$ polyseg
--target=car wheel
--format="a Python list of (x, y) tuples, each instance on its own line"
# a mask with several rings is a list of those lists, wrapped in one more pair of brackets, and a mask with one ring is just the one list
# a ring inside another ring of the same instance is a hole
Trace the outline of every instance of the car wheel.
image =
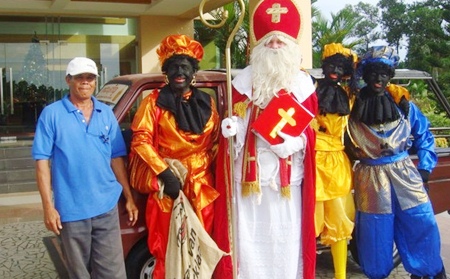
[(125, 262), (127, 277), (129, 279), (151, 279), (152, 277), (153, 271), (155, 267), (156, 260), (150, 253), (148, 249), (146, 238), (143, 238), (136, 244), (127, 256)]
[[(353, 231), (353, 237), (350, 241), (348, 247), (349, 250), (353, 260), (359, 265), (359, 261), (356, 239)], [(394, 243), (393, 252), (393, 260), (394, 268), (401, 264), (401, 259), (398, 251)]]

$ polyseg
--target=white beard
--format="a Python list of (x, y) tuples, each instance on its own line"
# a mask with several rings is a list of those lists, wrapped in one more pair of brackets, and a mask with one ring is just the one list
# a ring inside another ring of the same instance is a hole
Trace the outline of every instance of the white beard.
[(270, 100), (277, 95), (280, 90), (284, 89), (290, 92), (293, 79), (294, 79), (301, 68), (301, 60), (302, 62), (300, 46), (292, 41), (279, 36), (280, 39), (287, 44), (283, 47), (278, 49), (272, 49), (264, 45), (270, 40), (270, 38), (254, 47), (253, 51), (250, 58), (250, 63), (252, 66), (252, 80), (253, 90), (252, 99), (254, 104), (262, 108), (265, 108)]

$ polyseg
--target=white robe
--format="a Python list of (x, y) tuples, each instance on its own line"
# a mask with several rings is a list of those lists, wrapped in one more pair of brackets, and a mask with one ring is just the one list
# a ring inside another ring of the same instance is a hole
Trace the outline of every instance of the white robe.
[[(268, 144), (261, 139), (257, 138), (258, 169), (262, 196), (254, 194), (248, 197), (242, 197), (241, 192), (243, 149), (250, 112), (247, 110), (246, 119), (238, 119), (238, 130), (235, 145), (235, 190), (238, 225), (237, 229), (238, 279), (298, 279), (303, 278), (303, 266), (301, 241), (301, 219), (302, 215), (301, 208), (301, 184), (303, 177), (303, 162), (304, 154), (303, 150), (293, 154), (293, 163), (291, 169), (291, 198), (289, 199), (281, 196), (279, 175), (278, 156), (271, 151)], [(244, 71), (241, 79), (237, 78), (232, 82), (235, 88), (244, 94), (251, 94), (251, 85), (249, 93), (248, 77), (251, 71), (249, 66)], [(306, 86), (310, 94), (295, 94), (300, 101), (305, 100), (314, 90)]]

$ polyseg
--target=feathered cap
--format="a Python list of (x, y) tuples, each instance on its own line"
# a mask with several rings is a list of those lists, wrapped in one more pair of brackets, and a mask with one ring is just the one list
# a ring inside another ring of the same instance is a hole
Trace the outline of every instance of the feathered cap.
[(257, 5), (254, 10), (251, 18), (250, 27), (253, 32), (251, 32), (253, 43), (258, 44), (263, 39), (273, 35), (281, 34), (296, 42), (298, 42), (301, 29), (301, 19), (300, 10), (296, 2), (289, 0), (262, 0)]
[(336, 54), (341, 54), (344, 56), (352, 59), (353, 63), (356, 63), (358, 58), (356, 54), (351, 49), (343, 47), (343, 45), (339, 43), (332, 43), (324, 46), (323, 52), (322, 55), (322, 60), (323, 60), (328, 57), (330, 57)]
[(198, 60), (199, 62), (202, 59), (204, 52), (202, 45), (198, 42), (192, 39), (185, 35), (169, 35), (162, 40), (159, 47), (156, 51), (158, 55), (161, 67), (165, 61), (172, 56), (176, 54), (183, 54), (189, 56)]
[(370, 63), (380, 62), (385, 64), (395, 69), (398, 66), (399, 62), (399, 57), (396, 51), (393, 47), (387, 46), (374, 46), (369, 49), (369, 50), (362, 58), (359, 67), (364, 68), (364, 66)]

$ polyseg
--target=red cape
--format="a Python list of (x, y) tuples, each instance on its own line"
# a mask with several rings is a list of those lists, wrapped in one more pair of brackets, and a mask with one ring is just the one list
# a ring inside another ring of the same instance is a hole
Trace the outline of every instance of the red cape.
[[(315, 198), (316, 191), (315, 186), (316, 175), (315, 164), (315, 132), (310, 126), (303, 132), (307, 138), (307, 146), (305, 150), (304, 169), (304, 178), (302, 188), (302, 228), (301, 226), (302, 238), (303, 278), (308, 279), (315, 279), (316, 253), (316, 241), (314, 224)], [(230, 198), (226, 198), (232, 193), (231, 184), (229, 147), (228, 140), (221, 136), (216, 163), (216, 189), (221, 195), (215, 200), (215, 216), (212, 237), (223, 251), (231, 252), (230, 239), (230, 232), (231, 228), (229, 225), (227, 203), (231, 204)], [(229, 279), (233, 278), (233, 265), (231, 256), (224, 256), (216, 267), (213, 278), (218, 279)], [(317, 95), (313, 92), (302, 104), (315, 115), (317, 112)], [(233, 103), (245, 100), (247, 97), (233, 90)]]

